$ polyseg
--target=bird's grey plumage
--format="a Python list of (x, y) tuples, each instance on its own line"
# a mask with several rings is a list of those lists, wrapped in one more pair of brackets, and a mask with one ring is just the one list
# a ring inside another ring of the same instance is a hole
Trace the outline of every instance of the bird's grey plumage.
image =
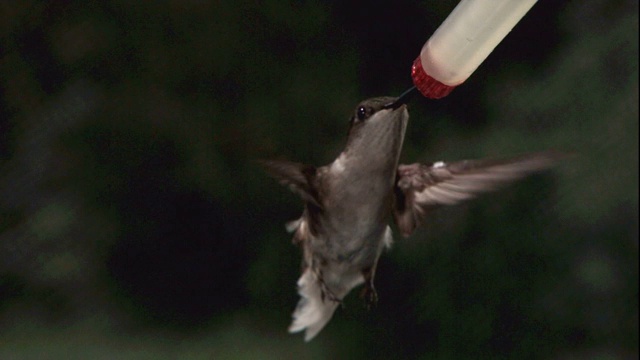
[(302, 197), (306, 206), (300, 219), (289, 223), (286, 227), (294, 233), (294, 242), (300, 244), (303, 251), (303, 272), (298, 282), (298, 291), (301, 297), (293, 316), (290, 332), (305, 331), (305, 340), (310, 340), (327, 324), (341, 301), (355, 287), (365, 283), (365, 298), (373, 304), (378, 299), (373, 284), (378, 259), (383, 249), (392, 245), (392, 236), (388, 221), (392, 214), (402, 234), (407, 237), (418, 227), (431, 208), (458, 203), (522, 177), (532, 172), (542, 170), (552, 165), (557, 157), (555, 153), (539, 153), (509, 159), (402, 165), (398, 164), (409, 116), (405, 105), (399, 104), (391, 96), (364, 100), (357, 107), (351, 119), (346, 148), (332, 163), (320, 168), (286, 161), (263, 161), (269, 173)]

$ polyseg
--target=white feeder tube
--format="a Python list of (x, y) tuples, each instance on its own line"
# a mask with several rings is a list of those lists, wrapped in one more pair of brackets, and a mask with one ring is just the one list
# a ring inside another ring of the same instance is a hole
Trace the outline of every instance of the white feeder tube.
[(477, 68), (538, 0), (462, 0), (422, 48), (420, 55), (421, 64), (427, 74), (444, 85), (455, 86), (465, 81)]

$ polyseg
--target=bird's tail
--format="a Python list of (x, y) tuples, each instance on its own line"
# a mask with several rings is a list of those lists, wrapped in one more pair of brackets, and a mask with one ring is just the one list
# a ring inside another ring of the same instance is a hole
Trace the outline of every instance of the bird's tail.
[(298, 292), (301, 298), (293, 314), (293, 321), (288, 330), (291, 334), (305, 330), (305, 341), (309, 341), (315, 337), (330, 320), (339, 303), (326, 297), (323, 300), (321, 286), (314, 273), (308, 267), (298, 281)]

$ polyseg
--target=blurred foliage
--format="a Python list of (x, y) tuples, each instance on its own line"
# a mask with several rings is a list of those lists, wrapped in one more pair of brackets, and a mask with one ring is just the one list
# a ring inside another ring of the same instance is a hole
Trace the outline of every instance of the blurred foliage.
[(497, 156), (553, 148), (576, 152), (577, 156), (553, 171), (533, 177), (496, 194), (434, 214), (427, 227), (409, 239), (398, 239), (393, 249), (382, 257), (376, 279), (381, 301), (376, 309), (367, 312), (353, 294), (318, 338), (309, 344), (285, 332), (295, 302), (300, 256), (282, 225), (300, 214), (300, 201), (266, 177), (252, 160), (274, 156), (319, 165), (331, 161), (343, 147), (349, 111), (363, 98), (398, 94), (410, 85), (409, 67), (425, 41), (455, 6), (456, 1), (338, 2), (81, 1), (32, 1), (0, 2), (0, 358), (243, 359), (320, 358), (480, 358), (625, 359), (638, 357), (638, 1), (540, 1), (466, 83), (442, 101), (414, 100), (403, 156), (405, 162)]

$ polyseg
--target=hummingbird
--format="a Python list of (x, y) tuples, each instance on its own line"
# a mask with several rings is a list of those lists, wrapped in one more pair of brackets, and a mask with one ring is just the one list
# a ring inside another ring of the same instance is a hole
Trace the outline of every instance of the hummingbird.
[(320, 167), (282, 160), (267, 160), (261, 161), (267, 173), (299, 195), (305, 204), (300, 218), (286, 224), (287, 230), (293, 233), (293, 242), (301, 247), (303, 256), (302, 273), (297, 283), (300, 299), (293, 313), (289, 333), (305, 332), (304, 341), (310, 341), (325, 327), (344, 298), (354, 288), (364, 284), (362, 295), (369, 306), (375, 305), (378, 299), (374, 284), (374, 278), (379, 257), (385, 248), (389, 248), (393, 242), (392, 231), (388, 223), (392, 217), (403, 238), (411, 235), (431, 211), (441, 206), (457, 204), (535, 172), (552, 167), (559, 155), (551, 151), (528, 154), (509, 158), (426, 163), (398, 164), (409, 119), (407, 102), (416, 89), (411, 88), (399, 97), (378, 97), (365, 100), (358, 104), (350, 117), (348, 135), (345, 148), (332, 163)]

